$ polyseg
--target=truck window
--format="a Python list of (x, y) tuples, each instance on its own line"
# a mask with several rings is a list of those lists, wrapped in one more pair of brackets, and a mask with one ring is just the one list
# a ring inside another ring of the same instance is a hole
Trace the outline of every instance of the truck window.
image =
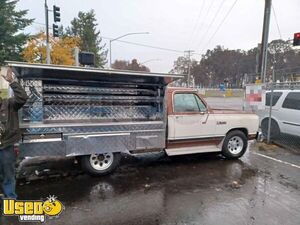
[(206, 105), (204, 104), (200, 98), (196, 95), (194, 95), (195, 98), (197, 102), (199, 108), (201, 112), (203, 112), (207, 111)]
[(284, 108), (291, 109), (300, 110), (300, 92), (292, 92), (288, 94), (285, 99), (282, 106)]
[(175, 94), (174, 99), (174, 111), (177, 112), (195, 112), (206, 111), (206, 107), (204, 103), (199, 99), (199, 97), (194, 94), (188, 93), (181, 93), (179, 94)]
[[(278, 101), (282, 94), (282, 92), (273, 92), (273, 95), (272, 106), (276, 105), (277, 101)], [(271, 92), (267, 92), (269, 93), (266, 93), (266, 106), (270, 106), (271, 94)]]

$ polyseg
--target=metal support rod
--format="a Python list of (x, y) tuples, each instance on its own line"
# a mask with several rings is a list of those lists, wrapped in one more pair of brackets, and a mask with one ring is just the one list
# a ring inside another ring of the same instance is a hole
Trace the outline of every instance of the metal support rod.
[(75, 62), (75, 66), (79, 66), (79, 49), (80, 48), (76, 47), (74, 49), (74, 56)]
[(191, 68), (189, 67), (191, 67), (190, 63), (191, 65), (190, 60), (190, 55), (189, 53), (189, 57), (188, 68), (188, 76), (187, 83), (187, 87), (190, 87), (190, 78)]
[(272, 110), (273, 102), (274, 86), (275, 70), (273, 65), (272, 81), (271, 84), (271, 90), (270, 101), (269, 112), (268, 127), (267, 140), (268, 145), (270, 142), (271, 134), (270, 136), (271, 130)]
[(263, 82), (264, 84), (266, 80), (267, 59), (268, 47), (268, 42), (269, 30), (270, 20), (271, 10), (272, 0), (265, 0), (265, 5), (264, 18), (263, 29), (262, 42), (261, 55), (262, 53), (261, 62), (261, 78)]
[(112, 68), (112, 57), (111, 44), (112, 40), (110, 40), (109, 43), (109, 48), (110, 62), (109, 60), (110, 64), (110, 68)]
[(45, 16), (46, 32), (46, 62), (47, 64), (51, 64), (50, 50), (49, 39), (49, 18), (48, 11), (49, 13), (47, 2), (47, 0), (45, 0)]

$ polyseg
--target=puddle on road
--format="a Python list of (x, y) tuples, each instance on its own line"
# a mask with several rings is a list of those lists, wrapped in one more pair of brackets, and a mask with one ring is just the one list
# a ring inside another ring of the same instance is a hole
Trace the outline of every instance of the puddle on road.
[[(225, 160), (213, 154), (195, 156), (177, 157), (172, 159), (156, 155), (152, 155), (141, 157), (128, 157), (120, 168), (114, 174), (100, 178), (94, 178), (84, 175), (79, 171), (71, 176), (37, 181), (17, 188), (21, 199), (38, 199), (47, 197), (49, 194), (58, 196), (61, 201), (66, 205), (66, 210), (58, 221), (65, 224), (78, 224), (83, 223), (92, 225), (99, 221), (103, 224), (148, 224), (199, 224), (199, 220), (205, 224), (260, 224), (266, 220), (261, 211), (271, 218), (273, 212), (278, 213), (281, 207), (298, 206), (300, 205), (292, 195), (279, 203), (275, 201), (278, 196), (284, 198), (283, 184), (278, 183), (274, 186), (274, 181), (268, 171), (259, 171), (240, 160)], [(272, 224), (272, 219), (267, 219), (266, 224)], [(282, 215), (282, 222), (288, 218)], [(294, 209), (289, 210), (294, 213)]]

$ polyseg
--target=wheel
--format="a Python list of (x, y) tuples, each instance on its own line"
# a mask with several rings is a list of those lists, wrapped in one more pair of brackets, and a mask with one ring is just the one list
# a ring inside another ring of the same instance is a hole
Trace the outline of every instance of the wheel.
[[(274, 119), (271, 119), (271, 130), (270, 137), (271, 139), (275, 139), (279, 137), (281, 132), (278, 124)], [(269, 118), (265, 118), (262, 122), (261, 125), (262, 133), (265, 139), (266, 137), (267, 139), (268, 133), (268, 128)]]
[(242, 156), (245, 152), (247, 148), (248, 144), (248, 141), (246, 136), (242, 131), (238, 130), (234, 130), (234, 131), (229, 132), (226, 136), (223, 143), (222, 150), (222, 154), (227, 158), (233, 159), (234, 158), (238, 158)]
[(101, 176), (109, 174), (113, 172), (117, 167), (120, 163), (121, 157), (120, 153), (106, 153), (102, 154), (95, 154), (84, 156), (81, 157), (81, 165), (83, 170), (93, 176)]

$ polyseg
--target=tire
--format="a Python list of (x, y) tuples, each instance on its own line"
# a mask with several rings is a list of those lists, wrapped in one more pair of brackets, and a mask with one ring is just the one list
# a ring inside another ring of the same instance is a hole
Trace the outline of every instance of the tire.
[(103, 176), (111, 173), (114, 172), (120, 163), (121, 157), (120, 153), (106, 153), (102, 154), (95, 154), (83, 156), (81, 158), (81, 165), (83, 170), (89, 174), (93, 176)]
[(222, 148), (222, 155), (229, 159), (235, 159), (239, 158), (244, 155), (245, 151), (247, 150), (248, 142), (246, 135), (242, 131), (238, 130), (234, 130), (234, 131), (229, 132), (226, 136), (224, 140)]
[[(270, 137), (271, 139), (275, 139), (279, 137), (281, 132), (278, 124), (274, 119), (271, 119), (271, 130)], [(268, 123), (269, 119), (267, 118), (266, 118), (262, 121), (261, 125), (262, 133), (265, 139), (267, 138), (268, 134)]]

